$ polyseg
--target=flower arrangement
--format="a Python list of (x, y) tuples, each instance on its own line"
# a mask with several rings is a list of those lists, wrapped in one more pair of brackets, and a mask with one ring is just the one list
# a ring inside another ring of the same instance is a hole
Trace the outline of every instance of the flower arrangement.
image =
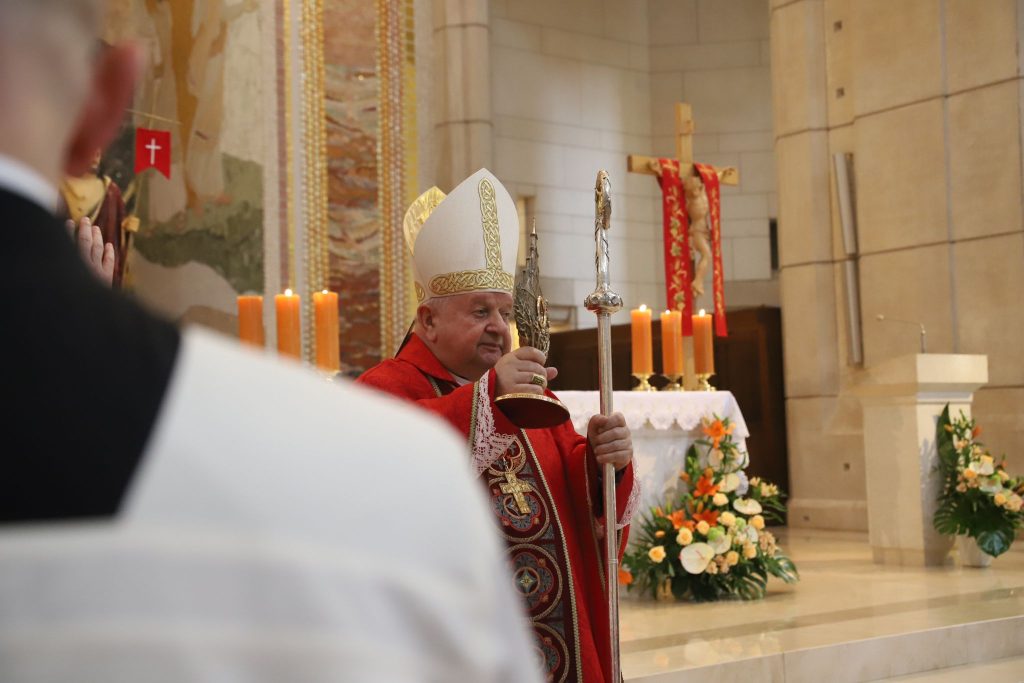
[(975, 539), (980, 549), (995, 558), (1009, 549), (1017, 529), (1024, 526), (1024, 478), (1013, 479), (1007, 472), (1005, 455), (997, 461), (977, 438), (981, 431), (973, 419), (969, 419), (961, 412), (956, 421), (950, 421), (948, 404), (937, 422), (936, 443), (938, 454), (938, 468), (943, 482), (938, 504), (933, 520), (934, 528), (942, 534), (967, 536)]
[(757, 599), (764, 596), (769, 574), (790, 583), (798, 580), (796, 566), (781, 551), (773, 534), (765, 528), (768, 521), (782, 521), (785, 508), (779, 487), (755, 477), (748, 480), (743, 470), (748, 464), (748, 454), (740, 449), (732, 437), (734, 425), (729, 420), (715, 416), (702, 419), (701, 427), (704, 438), (697, 440), (687, 452), (685, 466), (680, 475), (682, 491), (675, 500), (644, 515), (639, 524), (634, 523), (635, 541), (624, 559), (618, 578), (629, 590), (650, 591), (653, 597), (707, 601), (730, 597)]

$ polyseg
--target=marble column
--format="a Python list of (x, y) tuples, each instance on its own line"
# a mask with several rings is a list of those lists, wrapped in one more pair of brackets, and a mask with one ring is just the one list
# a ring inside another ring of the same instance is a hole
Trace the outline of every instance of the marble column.
[(481, 167), (492, 164), (492, 132), (489, 25), (487, 0), (435, 0), (432, 13), (433, 25), (434, 82), (432, 103), (433, 121), (433, 149), (436, 166), (434, 177), (438, 186), (447, 191)]

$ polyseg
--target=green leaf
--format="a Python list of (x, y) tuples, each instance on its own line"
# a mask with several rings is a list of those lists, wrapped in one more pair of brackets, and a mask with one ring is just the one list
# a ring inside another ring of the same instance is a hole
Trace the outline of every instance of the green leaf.
[(956, 477), (957, 454), (953, 442), (953, 435), (945, 428), (952, 425), (949, 418), (949, 406), (947, 402), (938, 420), (936, 427), (936, 445), (940, 471), (947, 477)]
[(1013, 540), (1013, 532), (1004, 528), (992, 529), (994, 530), (983, 531), (978, 534), (976, 538), (979, 546), (984, 552), (994, 557), (997, 557), (1008, 550)]

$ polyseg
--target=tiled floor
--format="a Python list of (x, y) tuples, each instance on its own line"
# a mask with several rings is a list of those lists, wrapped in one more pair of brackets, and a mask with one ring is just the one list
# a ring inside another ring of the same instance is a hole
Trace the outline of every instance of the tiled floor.
[(780, 541), (800, 569), (802, 581), (792, 586), (772, 582), (767, 599), (751, 603), (733, 602), (704, 604), (658, 603), (628, 595), (621, 602), (622, 665), (627, 682), (706, 681), (866, 681), (1024, 655), (1024, 550), (1020, 546), (1001, 557), (988, 569), (959, 568), (955, 563), (943, 568), (890, 567), (873, 564), (866, 534), (798, 530), (780, 531)]

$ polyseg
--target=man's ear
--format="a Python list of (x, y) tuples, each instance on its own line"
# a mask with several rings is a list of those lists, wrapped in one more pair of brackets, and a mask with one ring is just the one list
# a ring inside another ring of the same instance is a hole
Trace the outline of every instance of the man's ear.
[(64, 170), (68, 175), (79, 176), (89, 171), (97, 150), (104, 150), (117, 133), (125, 118), (125, 111), (131, 104), (135, 84), (142, 70), (143, 58), (141, 51), (136, 45), (126, 44), (103, 49), (97, 57), (91, 88), (71, 136)]
[(437, 338), (436, 327), (436, 313), (430, 305), (426, 304), (422, 304), (417, 307), (416, 318), (419, 327), (424, 333), (428, 341), (435, 342)]

